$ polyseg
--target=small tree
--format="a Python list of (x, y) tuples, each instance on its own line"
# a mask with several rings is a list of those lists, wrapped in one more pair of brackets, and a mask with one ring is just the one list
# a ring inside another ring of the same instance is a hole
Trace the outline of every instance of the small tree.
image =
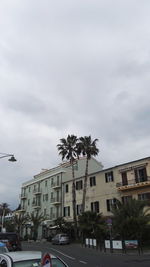
[(21, 213), (17, 214), (16, 213), (13, 217), (13, 220), (12, 221), (15, 226), (16, 231), (21, 235), (22, 235), (22, 229), (27, 221), (28, 221), (29, 217), (28, 216)]
[(113, 231), (123, 239), (128, 239), (126, 238), (133, 239), (137, 239), (141, 243), (143, 235), (144, 232), (147, 226), (150, 221), (150, 215), (148, 212), (150, 209), (146, 208), (147, 204), (147, 202), (139, 200), (134, 199), (130, 199), (132, 200), (128, 200), (126, 203), (122, 203), (119, 201), (117, 201), (115, 206), (116, 207), (112, 208), (113, 218)]
[(35, 240), (36, 242), (38, 235), (38, 228), (41, 223), (45, 220), (46, 220), (47, 217), (41, 213), (39, 214), (37, 211), (36, 213), (32, 212), (29, 217), (29, 219), (32, 223), (33, 224), (32, 229), (33, 233), (32, 234), (33, 240)]
[(103, 240), (104, 237), (107, 230), (107, 226), (104, 218), (101, 213), (99, 214), (98, 214), (95, 212), (89, 211), (85, 211), (87, 212), (82, 213), (82, 215), (79, 215), (79, 228), (82, 234), (83, 241), (86, 237), (90, 237), (95, 238), (99, 240)]

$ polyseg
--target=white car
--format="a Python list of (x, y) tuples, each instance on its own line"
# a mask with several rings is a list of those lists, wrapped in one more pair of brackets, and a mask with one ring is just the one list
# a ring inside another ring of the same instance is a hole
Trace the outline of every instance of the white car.
[[(2, 254), (0, 254), (0, 267), (40, 267), (45, 265), (41, 265), (42, 259), (42, 253), (38, 251), (19, 251), (15, 252), (10, 252)], [(52, 263), (52, 267), (67, 267), (69, 266), (65, 263), (59, 258), (51, 254), (50, 255)]]
[(6, 248), (6, 244), (2, 242), (0, 242), (0, 253), (4, 253), (9, 252), (7, 246)]

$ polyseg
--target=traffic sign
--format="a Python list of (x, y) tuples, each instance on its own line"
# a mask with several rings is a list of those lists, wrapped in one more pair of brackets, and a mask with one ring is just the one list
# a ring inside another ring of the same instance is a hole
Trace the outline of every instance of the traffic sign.
[(41, 266), (44, 267), (52, 267), (52, 263), (50, 254), (48, 253), (47, 253), (43, 256), (42, 261), (42, 262)]

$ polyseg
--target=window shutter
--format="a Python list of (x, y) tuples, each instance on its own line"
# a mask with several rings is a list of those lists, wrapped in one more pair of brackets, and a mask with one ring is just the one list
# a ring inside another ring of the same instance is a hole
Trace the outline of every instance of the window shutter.
[(65, 213), (66, 210), (64, 206), (64, 218), (66, 215), (66, 211)]
[(107, 177), (107, 173), (105, 173), (105, 180), (106, 184), (108, 181)]
[(111, 171), (111, 175), (112, 181), (114, 181), (113, 172), (114, 171)]
[(68, 206), (68, 216), (70, 216), (70, 206)]
[(110, 211), (110, 203), (108, 198), (106, 201), (107, 207), (107, 211)]
[(135, 182), (138, 183), (138, 173), (137, 169), (134, 170), (135, 176)]
[(99, 202), (97, 200), (95, 203), (95, 209), (98, 214), (99, 212)]

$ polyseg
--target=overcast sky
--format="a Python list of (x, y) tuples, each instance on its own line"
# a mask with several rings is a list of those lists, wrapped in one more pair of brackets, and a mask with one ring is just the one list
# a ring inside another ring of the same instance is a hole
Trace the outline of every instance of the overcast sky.
[(66, 138), (68, 134), (74, 134), (78, 136), (91, 135), (92, 139), (99, 138), (98, 146), (100, 151), (97, 159), (103, 163), (104, 167), (109, 167), (126, 162), (149, 156), (150, 134), (150, 18), (150, 0), (144, 0), (54, 0), (0, 0), (0, 118), (1, 122), (0, 141), (1, 145), (0, 152), (13, 153), (17, 159), (17, 163), (11, 163), (6, 158), (0, 160), (0, 203), (7, 202), (11, 208), (16, 208), (19, 203), (20, 188), (22, 183), (29, 180), (43, 168), (55, 167), (61, 161), (56, 146), (61, 138)]

